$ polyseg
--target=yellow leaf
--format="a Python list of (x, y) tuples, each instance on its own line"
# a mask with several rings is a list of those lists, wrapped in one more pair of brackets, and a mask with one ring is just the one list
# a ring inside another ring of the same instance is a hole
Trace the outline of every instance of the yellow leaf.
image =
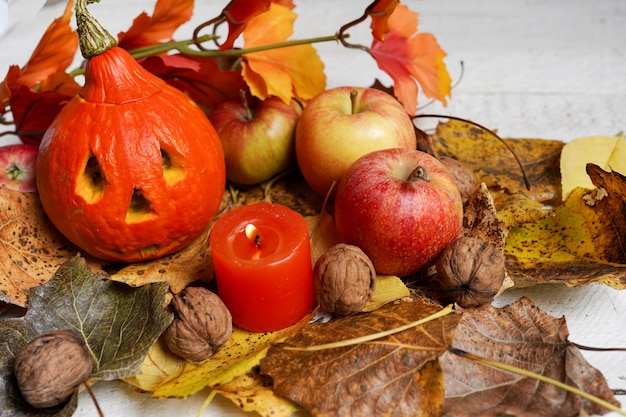
[(251, 371), (215, 388), (214, 391), (229, 399), (245, 412), (255, 412), (264, 417), (289, 417), (302, 408), (285, 398), (275, 395), (271, 387), (271, 378), (265, 377), (254, 370)]
[(410, 292), (408, 288), (400, 278), (396, 276), (386, 275), (377, 275), (375, 291), (372, 297), (361, 310), (364, 312), (370, 312), (375, 310), (390, 302), (406, 297), (410, 296)]
[(616, 171), (626, 175), (626, 140), (623, 134), (616, 136), (595, 136), (580, 138), (565, 144), (561, 153), (561, 160), (560, 164), (562, 181), (562, 194), (564, 200), (574, 188), (579, 187), (591, 189), (593, 185), (585, 169), (587, 163), (592, 163), (601, 167), (602, 169)]
[(171, 397), (179, 397), (184, 398), (197, 392), (207, 387), (213, 387), (230, 381), (237, 377), (250, 371), (253, 367), (258, 365), (271, 345), (283, 340), (299, 331), (303, 326), (309, 322), (313, 314), (310, 314), (294, 325), (280, 331), (263, 333), (252, 333), (235, 327), (229, 340), (212, 356), (196, 366), (186, 362), (182, 372), (177, 372), (175, 377), (169, 378), (154, 388), (153, 396), (162, 398)]
[(554, 215), (553, 211), (547, 209), (542, 203), (532, 200), (519, 192), (514, 194), (501, 194), (495, 201), (498, 219), (504, 222), (507, 228), (521, 225), (525, 223), (533, 223), (550, 216)]
[[(293, 97), (304, 103), (325, 89), (326, 79), (323, 71), (324, 64), (311, 44), (306, 44), (245, 54), (242, 64), (242, 74), (253, 95), (261, 99), (276, 95), (288, 104)], [(269, 11), (258, 15), (249, 22), (244, 33), (244, 45), (246, 49), (287, 41), (293, 32), (293, 24), (297, 15), (286, 7), (273, 3)]]
[(599, 282), (618, 288), (626, 288), (626, 264), (613, 262), (608, 259), (610, 253), (614, 252), (619, 237), (615, 235), (615, 228), (606, 219), (606, 215), (586, 203), (590, 191), (580, 188), (575, 188), (563, 204), (555, 209), (553, 215), (533, 223), (528, 223), (510, 229), (506, 242), (507, 268), (517, 287), (521, 287), (550, 282), (560, 282), (570, 286)]
[(167, 348), (162, 340), (158, 340), (150, 349), (142, 365), (140, 373), (132, 377), (126, 378), (124, 380), (144, 391), (152, 391), (163, 382), (176, 376), (181, 373), (185, 364), (184, 360), (171, 353)]

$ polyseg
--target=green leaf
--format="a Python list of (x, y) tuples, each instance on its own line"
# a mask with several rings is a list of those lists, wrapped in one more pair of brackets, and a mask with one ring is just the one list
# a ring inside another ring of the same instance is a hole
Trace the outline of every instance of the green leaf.
[(112, 281), (105, 272), (93, 272), (82, 257), (76, 256), (63, 263), (49, 282), (30, 291), (28, 312), (22, 317), (0, 321), (0, 386), (4, 388), (0, 393), (0, 408), (3, 412), (2, 416), (37, 416), (42, 415), (71, 416), (77, 405), (77, 394), (59, 410), (43, 412), (30, 409), (20, 397), (12, 373), (15, 354), (28, 342), (45, 331), (56, 329), (71, 329), (82, 335), (94, 359), (94, 365), (90, 380), (113, 380), (134, 375), (138, 371), (147, 352), (171, 321), (172, 316), (165, 307), (168, 288), (167, 284), (152, 284), (136, 288)]

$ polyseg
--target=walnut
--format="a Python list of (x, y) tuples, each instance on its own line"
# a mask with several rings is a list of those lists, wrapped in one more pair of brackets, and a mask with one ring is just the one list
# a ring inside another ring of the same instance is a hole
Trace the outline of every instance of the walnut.
[(89, 378), (93, 367), (93, 359), (82, 337), (72, 330), (52, 330), (44, 333), (32, 340), (19, 351), (15, 359), (14, 371), (20, 392), (25, 400), (32, 406), (36, 408), (48, 408), (57, 406), (67, 401), (78, 388), (83, 383)]
[(314, 267), (314, 279), (316, 298), (322, 310), (341, 316), (346, 316), (361, 311), (374, 292), (375, 288), (376, 272), (370, 259), (359, 247), (345, 244), (336, 244), (318, 259)]
[(504, 254), (494, 244), (472, 237), (461, 237), (450, 244), (443, 252), (436, 264), (438, 286), (448, 296), (459, 305), (466, 308), (478, 306), (485, 303), (491, 302), (502, 286), (506, 275)]
[(478, 183), (472, 171), (464, 164), (456, 159), (449, 157), (439, 157), (439, 161), (445, 166), (452, 176), (462, 198), (463, 203), (467, 202), (470, 197), (478, 187)]
[(185, 359), (195, 363), (203, 361), (214, 354), (230, 337), (232, 333), (232, 318), (228, 309), (221, 299), (214, 293), (202, 287), (188, 287), (173, 297), (171, 305), (174, 315), (174, 319), (164, 333), (164, 340), (172, 352)]

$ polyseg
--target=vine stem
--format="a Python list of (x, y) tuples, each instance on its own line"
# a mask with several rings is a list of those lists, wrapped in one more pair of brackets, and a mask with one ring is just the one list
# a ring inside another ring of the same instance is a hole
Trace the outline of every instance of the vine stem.
[[(223, 51), (219, 50), (198, 50), (188, 47), (197, 42), (207, 41), (215, 38), (215, 35), (205, 35), (196, 39), (190, 39), (179, 41), (166, 42), (134, 49), (127, 51), (136, 59), (143, 58), (168, 52), (174, 50), (186, 55), (212, 58), (223, 57), (233, 57), (276, 49), (309, 44), (338, 41), (349, 38), (349, 34), (336, 34), (328, 36), (300, 39), (258, 46), (249, 48), (235, 49), (231, 49)], [(78, 68), (70, 72), (70, 75), (77, 76), (84, 73), (84, 68)]]
[(303, 347), (287, 346), (279, 345), (280, 349), (295, 351), (317, 351), (350, 346), (368, 342), (388, 336), (419, 326), (428, 322), (445, 316), (453, 312), (454, 312), (454, 306), (450, 304), (437, 312), (430, 315), (422, 319), (391, 329), (363, 336), (331, 343)]
[(575, 387), (569, 385), (562, 382), (528, 370), (511, 365), (496, 361), (456, 348), (450, 348), (449, 352), (456, 355), (487, 365), (491, 367), (520, 375), (526, 377), (535, 379), (555, 386), (593, 402), (607, 409), (618, 413), (626, 417), (626, 411), (622, 410), (618, 407), (604, 400)]
[(471, 120), (455, 116), (448, 115), (430, 114), (419, 114), (411, 117), (414, 119), (423, 118), (445, 118), (453, 120), (459, 121), (470, 124), (479, 128), (485, 131), (499, 140), (512, 155), (513, 156), (521, 171), (524, 182), (527, 189), (530, 190), (531, 186), (523, 165), (519, 158), (508, 144), (494, 131), (490, 129), (485, 126)]

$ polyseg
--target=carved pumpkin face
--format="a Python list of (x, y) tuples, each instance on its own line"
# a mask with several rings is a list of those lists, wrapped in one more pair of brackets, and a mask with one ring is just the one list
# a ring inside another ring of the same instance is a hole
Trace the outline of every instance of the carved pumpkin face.
[(217, 133), (200, 108), (182, 93), (143, 69), (124, 51), (116, 47), (88, 60), (84, 89), (64, 107), (46, 133), (40, 146), (36, 173), (38, 190), (44, 210), (58, 230), (81, 249), (96, 257), (113, 261), (132, 262), (155, 258), (179, 250), (205, 231), (219, 209), (225, 185), (225, 168), (223, 151)]

